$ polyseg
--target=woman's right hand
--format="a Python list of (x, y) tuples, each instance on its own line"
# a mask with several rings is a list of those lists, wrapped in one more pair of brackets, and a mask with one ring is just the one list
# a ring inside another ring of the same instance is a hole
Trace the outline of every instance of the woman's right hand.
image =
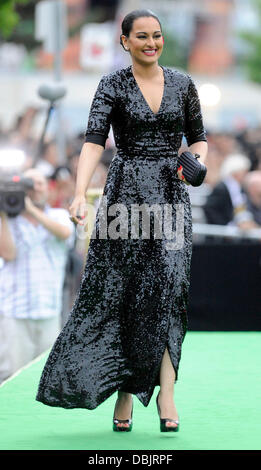
[(82, 220), (84, 219), (87, 214), (86, 205), (86, 201), (85, 196), (75, 196), (69, 208), (70, 218), (71, 220), (77, 224), (84, 225)]

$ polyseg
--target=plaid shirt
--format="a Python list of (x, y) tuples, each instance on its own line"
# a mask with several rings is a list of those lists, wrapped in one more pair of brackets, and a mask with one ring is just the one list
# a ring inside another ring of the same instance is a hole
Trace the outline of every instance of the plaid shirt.
[(68, 250), (74, 245), (75, 235), (74, 223), (69, 218), (69, 214), (64, 208), (53, 208), (46, 204), (44, 211), (46, 215), (58, 222), (71, 228), (71, 235), (65, 240), (61, 240), (50, 232), (42, 225), (35, 226), (20, 214), (15, 217), (8, 217), (8, 224), (16, 247), (17, 257), (11, 261), (6, 261), (1, 258), (0, 275), (0, 315), (17, 318), (45, 319), (61, 314), (62, 302), (62, 294)]

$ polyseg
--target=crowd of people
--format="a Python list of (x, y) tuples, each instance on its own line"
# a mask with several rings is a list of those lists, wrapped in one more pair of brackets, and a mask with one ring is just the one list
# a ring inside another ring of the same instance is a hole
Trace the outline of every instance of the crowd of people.
[[(51, 346), (64, 323), (73, 303), (75, 294), (79, 286), (87, 248), (86, 242), (77, 238), (75, 226), (69, 217), (68, 209), (73, 198), (76, 178), (78, 160), (84, 140), (84, 131), (66, 143), (66, 157), (64, 163), (60, 164), (56, 141), (47, 137), (41, 149), (41, 154), (37, 161), (34, 160), (39, 143), (33, 136), (33, 123), (38, 110), (29, 107), (17, 120), (14, 126), (7, 131), (0, 130), (0, 148), (16, 148), (24, 151), (26, 158), (21, 171), (23, 175), (32, 178), (35, 187), (28, 191), (25, 197), (25, 208), (17, 217), (11, 218), (0, 209), (0, 383)], [(209, 150), (206, 163), (208, 171), (204, 184), (211, 189), (203, 207), (207, 224), (234, 225), (244, 229), (261, 228), (261, 127), (231, 133), (207, 132)], [(104, 152), (90, 183), (89, 189), (98, 188), (102, 189), (105, 183), (109, 166), (115, 152), (113, 138), (109, 137)], [(0, 169), (1, 179), (5, 173)]]
[(218, 133), (208, 135), (209, 149), (206, 163), (208, 168), (208, 172), (206, 182), (209, 186), (210, 191), (203, 208), (207, 224), (226, 225), (232, 225), (244, 230), (248, 230), (261, 228), (261, 128), (249, 129), (233, 134), (231, 133), (224, 134)]

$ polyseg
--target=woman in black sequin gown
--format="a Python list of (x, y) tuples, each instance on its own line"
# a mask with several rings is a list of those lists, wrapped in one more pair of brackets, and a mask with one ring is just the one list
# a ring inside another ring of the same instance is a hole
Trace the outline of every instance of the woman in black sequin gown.
[[(161, 417), (167, 416), (176, 419), (178, 415), (173, 400), (174, 384), (177, 380), (182, 344), (187, 328), (187, 312), (192, 246), (192, 218), (188, 188), (177, 165), (178, 153), (184, 133), (191, 152), (200, 153), (203, 162), (207, 151), (206, 135), (203, 125), (199, 100), (195, 85), (189, 74), (158, 65), (158, 59), (162, 51), (163, 41), (160, 23), (152, 12), (135, 12), (128, 15), (122, 25), (121, 45), (131, 53), (132, 65), (103, 76), (99, 83), (91, 106), (86, 134), (78, 169), (78, 191), (83, 172), (96, 151), (101, 157), (111, 124), (117, 149), (109, 168), (103, 195), (106, 199), (108, 212), (99, 206), (80, 287), (67, 323), (56, 340), (43, 370), (36, 399), (50, 406), (94, 409), (118, 390), (118, 398), (114, 416), (120, 419), (130, 417), (132, 394), (136, 395), (144, 406), (148, 406), (156, 385), (160, 385), (160, 397)], [(153, 229), (157, 217), (153, 211), (149, 214), (150, 226), (147, 235), (134, 238), (131, 228), (131, 206), (144, 204), (151, 208), (153, 203), (162, 208), (167, 205), (171, 206), (172, 230), (177, 230), (179, 207), (184, 230), (176, 244), (166, 235), (156, 238)], [(120, 231), (118, 238), (100, 235), (101, 227), (106, 218), (108, 227), (117, 220)], [(83, 191), (81, 196), (77, 193), (70, 210), (75, 219), (77, 207), (82, 215)], [(112, 204), (118, 204), (119, 211), (109, 212)], [(152, 56), (146, 49), (157, 49)], [(122, 222), (128, 215), (127, 228)], [(125, 216), (119, 220), (119, 212)]]

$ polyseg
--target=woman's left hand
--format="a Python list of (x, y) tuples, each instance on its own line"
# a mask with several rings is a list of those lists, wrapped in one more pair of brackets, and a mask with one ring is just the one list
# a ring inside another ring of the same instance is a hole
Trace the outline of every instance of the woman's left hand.
[(177, 172), (179, 179), (183, 181), (185, 184), (190, 185), (190, 183), (186, 181), (186, 180), (182, 172), (183, 172), (183, 168), (180, 164), (180, 166), (177, 170)]

